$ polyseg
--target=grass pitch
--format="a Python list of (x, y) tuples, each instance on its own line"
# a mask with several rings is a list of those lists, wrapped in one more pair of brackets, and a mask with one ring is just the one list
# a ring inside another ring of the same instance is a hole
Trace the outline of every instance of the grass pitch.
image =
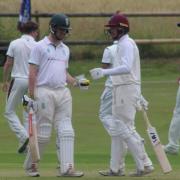
[[(93, 179), (104, 179), (104, 177), (98, 175), (98, 170), (109, 168), (110, 139), (103, 128), (98, 118), (99, 98), (103, 89), (104, 79), (95, 82), (91, 82), (91, 85), (88, 91), (82, 91), (78, 89), (71, 88), (73, 99), (73, 123), (76, 135), (75, 140), (75, 165), (76, 169), (84, 171), (85, 175), (83, 178), (88, 180)], [(173, 110), (175, 103), (175, 99), (178, 86), (174, 78), (179, 76), (176, 70), (177, 66), (177, 62), (170, 61), (164, 65), (150, 62), (142, 64), (142, 87), (143, 95), (150, 101), (148, 115), (152, 125), (156, 127), (163, 145), (167, 143), (168, 130)], [(18, 140), (10, 130), (6, 121), (3, 116), (5, 100), (5, 95), (1, 91), (0, 96), (0, 154), (0, 180), (16, 180), (20, 179), (25, 180), (31, 179), (25, 175), (22, 167), (25, 155), (17, 155)], [(146, 146), (147, 151), (153, 162), (156, 170), (151, 174), (147, 176), (139, 178), (134, 178), (132, 179), (153, 180), (172, 180), (179, 179), (180, 175), (179, 169), (180, 165), (179, 155), (177, 156), (167, 155), (172, 165), (173, 169), (171, 173), (165, 175), (163, 174), (157, 161), (147, 135), (144, 121), (140, 112), (138, 112), (136, 118), (136, 124), (138, 132), (145, 138)], [(51, 140), (40, 163), (40, 169), (41, 177), (35, 179), (51, 180), (56, 179), (57, 169), (56, 171), (57, 164), (55, 142), (55, 134), (52, 134)], [(126, 174), (134, 169), (134, 163), (132, 158), (128, 153), (126, 160)], [(78, 70), (82, 72), (87, 70), (83, 69), (86, 65), (85, 64), (76, 62), (71, 70), (72, 71), (78, 67), (83, 67)], [(88, 62), (87, 69), (98, 65)], [(133, 178), (126, 176), (125, 177), (121, 177), (121, 179), (128, 180)], [(105, 177), (109, 180), (114, 179), (114, 177)], [(66, 178), (60, 178), (63, 179), (68, 179)], [(70, 179), (75, 179), (73, 178), (67, 178)]]

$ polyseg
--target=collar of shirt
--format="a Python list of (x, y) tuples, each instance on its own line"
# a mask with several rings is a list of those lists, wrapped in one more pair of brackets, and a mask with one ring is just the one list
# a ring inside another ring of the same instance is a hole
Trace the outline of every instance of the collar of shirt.
[(63, 47), (63, 42), (62, 41), (56, 46), (51, 42), (47, 36), (44, 38), (44, 42), (48, 45), (51, 45), (57, 47)]
[(126, 34), (121, 37), (120, 38), (118, 41), (118, 43), (122, 42), (123, 40), (129, 38), (129, 36), (130, 35)]
[(34, 42), (34, 39), (31, 35), (25, 34), (20, 37), (27, 40), (33, 40)]

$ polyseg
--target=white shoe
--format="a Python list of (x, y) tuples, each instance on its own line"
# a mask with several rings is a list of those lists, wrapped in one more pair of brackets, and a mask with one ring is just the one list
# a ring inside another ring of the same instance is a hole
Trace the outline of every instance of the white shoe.
[(164, 146), (163, 144), (163, 148), (166, 154), (167, 153), (173, 155), (178, 155), (178, 150), (176, 150), (176, 149), (172, 147), (167, 144), (167, 145)]
[(74, 171), (74, 169), (70, 168), (66, 171), (68, 172), (62, 173), (61, 173), (57, 176), (66, 177), (80, 177), (84, 176), (84, 173), (79, 171)]
[(35, 166), (37, 166), (34, 162), (31, 166), (31, 168), (27, 169), (26, 170), (26, 174), (31, 177), (39, 177), (40, 175), (38, 171), (37, 172), (37, 167)]
[(125, 175), (124, 171), (120, 170), (118, 172), (114, 172), (110, 169), (111, 170), (99, 171), (99, 173), (100, 175), (105, 176), (125, 176)]
[(137, 171), (131, 172), (130, 171), (129, 176), (134, 177), (140, 177), (146, 175), (145, 171), (141, 170), (135, 170)]
[(151, 166), (145, 166), (144, 169), (145, 174), (148, 174), (154, 171), (154, 169), (153, 165), (149, 165)]

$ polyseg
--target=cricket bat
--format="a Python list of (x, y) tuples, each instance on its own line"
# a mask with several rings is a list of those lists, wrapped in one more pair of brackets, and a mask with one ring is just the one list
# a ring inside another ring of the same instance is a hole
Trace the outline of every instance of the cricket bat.
[(147, 132), (149, 137), (155, 153), (160, 165), (163, 172), (164, 173), (170, 173), (168, 172), (172, 171), (172, 167), (171, 166), (164, 150), (160, 141), (159, 137), (155, 128), (155, 127), (152, 126), (149, 120), (145, 109), (143, 107), (142, 111), (144, 119), (146, 123), (147, 128)]
[(36, 121), (33, 121), (33, 118), (34, 112), (32, 107), (30, 107), (29, 114), (29, 145), (32, 158), (32, 162), (35, 163), (39, 161), (40, 159), (39, 147), (38, 145), (37, 134)]

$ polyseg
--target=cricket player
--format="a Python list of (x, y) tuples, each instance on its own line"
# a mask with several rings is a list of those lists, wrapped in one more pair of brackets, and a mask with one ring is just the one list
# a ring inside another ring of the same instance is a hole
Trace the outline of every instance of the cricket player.
[[(72, 99), (70, 91), (66, 85), (67, 83), (73, 85), (73, 86), (78, 84), (77, 80), (70, 75), (67, 70), (70, 52), (68, 47), (62, 41), (69, 32), (70, 28), (70, 22), (68, 17), (64, 14), (60, 14), (53, 15), (50, 21), (49, 25), (50, 31), (49, 35), (45, 37), (40, 41), (38, 42), (36, 46), (32, 51), (29, 62), (30, 66), (29, 83), (29, 92), (30, 98), (38, 102), (38, 109), (36, 113), (37, 123), (37, 132), (40, 156), (42, 157), (43, 152), (45, 147), (50, 139), (51, 133), (53, 126), (56, 131), (57, 136), (56, 145), (57, 143), (58, 160), (60, 163), (60, 167), (58, 170), (58, 176), (71, 177), (79, 177), (83, 176), (83, 172), (76, 172), (74, 169), (74, 138), (75, 134), (72, 125)], [(37, 169), (38, 164), (32, 162), (31, 154), (32, 153), (28, 152), (24, 165), (25, 170), (28, 176), (36, 177), (40, 175)]]
[[(178, 87), (178, 89), (176, 97), (176, 104), (173, 112), (173, 116), (170, 124), (168, 136), (168, 140), (169, 140), (168, 144), (164, 146), (164, 149), (166, 153), (171, 154), (177, 155), (179, 152), (180, 147), (179, 143), (180, 137), (180, 87)], [(179, 83), (180, 85), (180, 82)]]
[(140, 63), (139, 52), (137, 47), (134, 41), (130, 38), (128, 34), (129, 30), (129, 24), (128, 20), (126, 16), (118, 12), (112, 16), (106, 26), (109, 33), (114, 41), (117, 41), (117, 43), (105, 49), (102, 62), (103, 62), (103, 68), (95, 68), (90, 71), (91, 75), (93, 79), (98, 79), (106, 75), (109, 76), (106, 82), (105, 89), (101, 97), (100, 113), (99, 115), (102, 122), (105, 128), (111, 137), (111, 150), (110, 171), (100, 171), (99, 173), (104, 176), (125, 176), (125, 169), (124, 158), (126, 151), (127, 146), (134, 159), (136, 164), (136, 168), (135, 172), (131, 173), (130, 172), (130, 176), (142, 176), (153, 171), (154, 168), (151, 161), (148, 157), (145, 151), (143, 141), (142, 139), (135, 129), (134, 123), (136, 111), (136, 105), (141, 95)]
[[(125, 175), (125, 166), (124, 157), (126, 154), (127, 150), (127, 146), (124, 141), (118, 141), (119, 137), (113, 136), (112, 137), (110, 128), (112, 125), (113, 118), (112, 113), (112, 86), (113, 88), (111, 77), (107, 75), (107, 79), (105, 83), (105, 88), (101, 96), (100, 100), (100, 104), (99, 117), (104, 127), (108, 133), (111, 137), (111, 154), (110, 167), (110, 171), (100, 171), (100, 174), (106, 176), (121, 176)], [(108, 68), (112, 68), (115, 52), (116, 54), (117, 46), (117, 41), (115, 41), (113, 45), (106, 47), (103, 54), (102, 63), (102, 68), (106, 69)], [(147, 154), (144, 147), (144, 166), (145, 170), (150, 172), (153, 171), (154, 167), (153, 168), (152, 163)], [(138, 136), (139, 139), (141, 137), (140, 136), (137, 132), (133, 124), (130, 124), (132, 129), (134, 130), (134, 134)], [(145, 140), (141, 139), (142, 143), (142, 147)]]
[[(25, 125), (22, 124), (19, 118), (16, 113), (17, 106), (21, 104), (22, 98), (25, 93), (27, 93), (28, 85), (28, 76), (29, 72), (28, 65), (28, 60), (30, 55), (31, 49), (35, 46), (36, 42), (35, 40), (38, 34), (38, 26), (35, 22), (29, 21), (23, 25), (21, 30), (23, 34), (20, 38), (12, 41), (9, 46), (7, 53), (7, 57), (3, 70), (3, 86), (2, 88), (4, 92), (8, 91), (7, 96), (7, 98), (5, 110), (5, 116), (7, 119), (11, 129), (16, 135), (19, 140), (20, 144), (18, 151), (19, 153), (23, 153), (26, 149), (26, 147), (28, 143), (28, 135), (26, 127), (27, 123), (27, 115), (24, 111), (24, 115)], [(9, 75), (11, 71), (11, 81), (9, 86)]]
[[(180, 147), (179, 143), (180, 137), (180, 87), (179, 85), (176, 97), (176, 104), (173, 112), (173, 116), (170, 124), (168, 136), (168, 140), (169, 140), (168, 144), (164, 146), (164, 149), (166, 153), (171, 154), (177, 155), (179, 152)], [(178, 82), (180, 86), (180, 79), (178, 79)], [(180, 27), (180, 23), (178, 23), (177, 26)]]

